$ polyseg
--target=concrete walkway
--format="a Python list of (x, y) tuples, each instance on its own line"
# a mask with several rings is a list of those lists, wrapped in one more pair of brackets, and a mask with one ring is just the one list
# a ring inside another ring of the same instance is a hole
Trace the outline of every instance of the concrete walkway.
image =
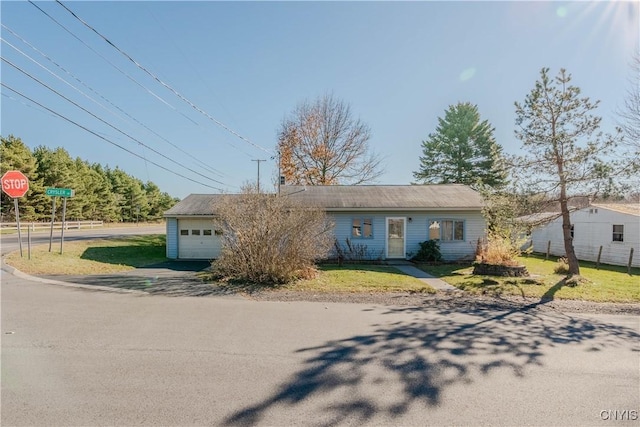
[(395, 268), (406, 274), (414, 277), (429, 285), (435, 289), (439, 291), (444, 291), (448, 292), (458, 290), (454, 286), (450, 285), (442, 280), (428, 274), (414, 266), (410, 265), (391, 265)]

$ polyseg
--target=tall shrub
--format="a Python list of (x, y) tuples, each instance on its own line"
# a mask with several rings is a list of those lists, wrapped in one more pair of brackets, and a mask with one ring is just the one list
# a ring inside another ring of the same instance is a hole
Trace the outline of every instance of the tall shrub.
[(307, 277), (314, 269), (316, 261), (326, 257), (333, 244), (332, 224), (323, 210), (299, 205), (290, 197), (259, 193), (253, 188), (247, 188), (242, 194), (224, 196), (214, 207), (222, 232), (222, 247), (221, 256), (213, 262), (214, 269), (219, 273), (230, 278), (239, 279), (261, 284), (279, 284), (286, 283), (301, 277)]

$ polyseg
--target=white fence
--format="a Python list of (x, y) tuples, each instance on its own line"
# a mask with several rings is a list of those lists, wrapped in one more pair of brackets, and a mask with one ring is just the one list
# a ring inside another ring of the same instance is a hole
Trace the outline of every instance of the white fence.
[[(90, 229), (104, 226), (103, 221), (65, 221), (65, 230), (74, 229)], [(51, 230), (51, 222), (27, 222), (21, 221), (20, 226), (21, 230), (25, 230), (30, 229), (31, 231), (42, 230)], [(11, 223), (0, 223), (0, 229), (5, 230), (17, 230), (17, 222)], [(62, 229), (63, 222), (53, 222), (54, 229)]]

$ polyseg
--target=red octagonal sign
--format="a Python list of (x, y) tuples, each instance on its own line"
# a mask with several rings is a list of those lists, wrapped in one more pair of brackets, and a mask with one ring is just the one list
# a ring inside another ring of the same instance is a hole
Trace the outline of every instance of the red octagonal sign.
[(14, 170), (15, 171), (9, 171), (4, 174), (1, 179), (2, 189), (6, 194), (13, 198), (19, 198), (25, 195), (29, 188), (29, 183), (28, 179), (22, 172)]

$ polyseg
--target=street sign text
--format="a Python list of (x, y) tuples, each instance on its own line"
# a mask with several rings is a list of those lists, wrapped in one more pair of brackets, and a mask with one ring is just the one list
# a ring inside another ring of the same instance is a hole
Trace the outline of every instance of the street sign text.
[(74, 190), (67, 188), (47, 188), (45, 192), (46, 196), (63, 197), (73, 197), (74, 195)]

